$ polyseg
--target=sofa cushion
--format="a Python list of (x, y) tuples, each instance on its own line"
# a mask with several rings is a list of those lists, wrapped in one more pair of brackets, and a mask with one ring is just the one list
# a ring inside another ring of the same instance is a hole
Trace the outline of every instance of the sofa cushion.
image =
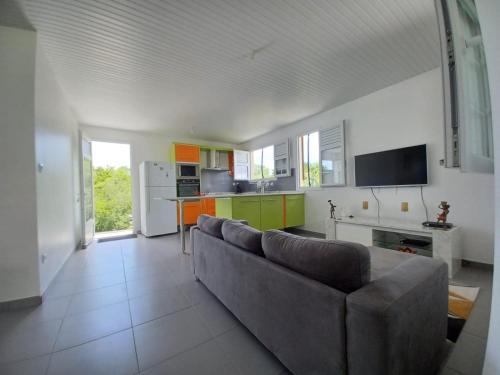
[(364, 245), (348, 242), (324, 240), (320, 239), (306, 238), (275, 230), (271, 230), (264, 233), (262, 237), (262, 245), (265, 257), (274, 262), (346, 293), (354, 292), (370, 281), (370, 255), (368, 250)]
[(222, 226), (222, 231), (223, 239), (228, 242), (242, 249), (253, 253), (260, 256), (264, 256), (262, 248), (262, 232), (259, 231), (239, 221), (233, 220), (226, 220)]
[(222, 239), (223, 238), (222, 231), (222, 224), (228, 219), (214, 217), (209, 215), (203, 214), (198, 217), (197, 221), (197, 225), (200, 229), (203, 232)]

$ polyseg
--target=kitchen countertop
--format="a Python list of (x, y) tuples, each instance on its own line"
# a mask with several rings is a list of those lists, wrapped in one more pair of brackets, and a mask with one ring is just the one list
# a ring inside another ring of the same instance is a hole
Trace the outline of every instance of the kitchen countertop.
[(209, 193), (205, 195), (201, 196), (180, 197), (177, 199), (193, 200), (197, 199), (212, 198), (226, 198), (248, 196), (254, 196), (277, 195), (283, 195), (302, 194), (305, 192), (301, 191), (269, 191), (264, 193), (249, 192), (243, 193)]

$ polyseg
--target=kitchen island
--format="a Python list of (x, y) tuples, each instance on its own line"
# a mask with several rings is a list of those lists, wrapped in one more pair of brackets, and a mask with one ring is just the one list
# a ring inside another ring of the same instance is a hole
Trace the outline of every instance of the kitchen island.
[(207, 214), (223, 218), (245, 220), (253, 227), (259, 230), (280, 229), (304, 225), (305, 218), (304, 209), (304, 192), (296, 191), (271, 191), (262, 193), (249, 192), (245, 193), (210, 193), (205, 195), (174, 198), (157, 198), (178, 201), (178, 221), (180, 228), (182, 253), (188, 254), (185, 250), (185, 225), (195, 225), (197, 218), (200, 214)]

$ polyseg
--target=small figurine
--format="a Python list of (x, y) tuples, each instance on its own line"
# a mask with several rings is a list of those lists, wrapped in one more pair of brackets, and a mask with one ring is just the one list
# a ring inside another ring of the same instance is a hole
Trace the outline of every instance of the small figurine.
[(440, 206), (439, 204), (438, 208), (442, 209), (442, 212), (440, 213), (439, 214), (437, 218), (437, 223), (441, 222), (442, 224), (446, 224), (450, 206), (447, 201), (441, 201)]
[(328, 200), (328, 202), (330, 205), (330, 211), (331, 217), (332, 219), (336, 219), (335, 214), (335, 209), (337, 206), (333, 204), (331, 200)]

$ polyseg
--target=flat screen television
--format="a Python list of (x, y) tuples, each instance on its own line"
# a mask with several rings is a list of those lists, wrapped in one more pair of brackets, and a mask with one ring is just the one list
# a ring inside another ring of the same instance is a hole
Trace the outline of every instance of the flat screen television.
[(360, 187), (408, 186), (419, 186), (428, 184), (427, 165), (427, 146), (424, 144), (415, 146), (355, 156), (355, 186)]

